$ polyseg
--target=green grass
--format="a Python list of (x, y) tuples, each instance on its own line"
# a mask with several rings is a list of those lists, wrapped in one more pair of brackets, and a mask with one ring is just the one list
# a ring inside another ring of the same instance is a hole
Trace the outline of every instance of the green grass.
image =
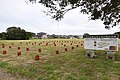
[[(79, 45), (82, 40), (77, 39), (75, 40), (63, 40), (65, 39), (59, 40), (52, 40), (47, 39), (45, 40), (35, 40), (17, 41), (0, 41), (0, 46), (3, 42), (4, 43), (6, 47), (5, 48), (8, 52), (8, 54), (3, 55), (1, 51), (5, 49), (0, 48), (0, 68), (2, 68), (8, 71), (10, 74), (17, 75), (19, 74), (21, 77), (25, 77), (30, 78), (33, 80), (35, 79), (38, 80), (110, 80), (114, 79), (115, 80), (119, 80), (120, 78), (120, 51), (117, 52), (115, 56), (117, 56), (116, 57), (115, 61), (106, 59), (106, 54), (104, 54), (104, 51), (97, 51), (97, 57), (92, 59), (86, 57), (86, 52), (83, 48), (83, 46), (76, 47), (76, 45)], [(16, 54), (18, 45), (19, 46), (21, 47), (22, 54), (21, 56), (17, 56)], [(36, 61), (34, 59), (35, 54), (40, 56), (40, 60)], [(11, 43), (15, 43), (14, 44), (10, 50), (8, 47), (10, 45), (11, 45)], [(42, 49), (42, 52), (37, 52), (38, 47)], [(30, 49), (29, 53), (28, 51), (27, 53), (25, 49), (26, 48), (29, 47)], [(55, 54), (56, 49), (57, 50), (59, 50), (60, 54)], [(51, 41), (57, 41), (55, 42), (57, 46), (53, 46), (53, 42)], [(65, 46), (62, 45), (58, 42), (60, 41), (62, 44), (62, 42), (67, 45)], [(65, 53), (64, 48), (68, 48), (68, 51), (66, 52)], [(45, 46), (45, 43), (49, 41), (48, 46)], [(72, 50), (71, 47), (73, 46), (76, 48)], [(119, 51), (120, 49), (120, 40), (119, 42)], [(26, 44), (26, 42), (30, 42), (30, 44)], [(35, 42), (37, 43), (33, 45), (31, 44)], [(37, 44), (41, 43), (42, 42), (41, 46)], [(71, 42), (73, 42), (73, 45), (70, 45)], [(22, 44), (19, 44), (19, 42), (22, 42)]]
[(8, 64), (7, 62), (0, 62), (0, 68), (5, 68), (9, 65)]

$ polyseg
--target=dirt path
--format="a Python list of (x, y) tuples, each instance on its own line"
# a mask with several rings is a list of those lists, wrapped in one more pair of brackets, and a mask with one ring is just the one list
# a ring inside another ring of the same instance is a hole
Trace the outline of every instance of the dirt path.
[(18, 76), (14, 76), (8, 73), (3, 69), (0, 68), (0, 80), (29, 80), (31, 79), (23, 78), (22, 78)]

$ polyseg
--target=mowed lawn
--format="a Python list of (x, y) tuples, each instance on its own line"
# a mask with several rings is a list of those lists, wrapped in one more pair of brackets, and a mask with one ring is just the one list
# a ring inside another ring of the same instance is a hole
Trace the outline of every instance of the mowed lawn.
[[(36, 40), (0, 40), (0, 68), (5, 70), (9, 73), (15, 76), (19, 75), (20, 77), (24, 77), (28, 79), (29, 80), (120, 80), (120, 39), (119, 42), (119, 50), (115, 55), (115, 60), (110, 60), (106, 59), (106, 52), (104, 51), (97, 51), (96, 54), (97, 55), (96, 58), (91, 59), (91, 58), (86, 57), (86, 50), (84, 50), (84, 44), (83, 39), (40, 39)], [(35, 55), (39, 56), (39, 60), (35, 60)], [(19, 51), (19, 55), (18, 53)], [(21, 55), (20, 53), (21, 51)]]

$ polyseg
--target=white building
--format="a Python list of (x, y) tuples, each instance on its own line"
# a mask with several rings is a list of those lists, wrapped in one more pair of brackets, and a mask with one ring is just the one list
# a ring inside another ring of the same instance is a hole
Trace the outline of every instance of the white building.
[(44, 34), (40, 37), (43, 39), (49, 38), (47, 36), (47, 35), (48, 34)]
[(47, 33), (41, 32), (39, 33), (37, 33), (37, 37), (39, 38), (44, 39), (48, 38)]

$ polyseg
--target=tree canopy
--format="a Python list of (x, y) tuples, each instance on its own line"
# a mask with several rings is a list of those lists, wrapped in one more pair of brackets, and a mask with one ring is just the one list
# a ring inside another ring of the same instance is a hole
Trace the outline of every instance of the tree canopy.
[(120, 39), (120, 32), (116, 32), (113, 34), (117, 34), (119, 37)]
[[(88, 14), (90, 19), (93, 20), (99, 19), (104, 22), (102, 23), (104, 24), (106, 29), (109, 29), (119, 24), (120, 22), (120, 0), (39, 0), (39, 4), (40, 3), (46, 7), (48, 8), (48, 10), (44, 12), (48, 15), (52, 16), (52, 18), (54, 18), (56, 20), (60, 20), (64, 17), (65, 13), (73, 9), (78, 8), (79, 8), (81, 13), (86, 14)], [(28, 0), (33, 3), (35, 2), (36, 4), (37, 0)]]
[(21, 27), (16, 27), (12, 26), (14, 27), (9, 27), (5, 30), (7, 31), (5, 32), (0, 33), (0, 37), (1, 39), (14, 40), (24, 40), (28, 39), (32, 37), (32, 33), (31, 32), (27, 32), (23, 29), (19, 28)]

